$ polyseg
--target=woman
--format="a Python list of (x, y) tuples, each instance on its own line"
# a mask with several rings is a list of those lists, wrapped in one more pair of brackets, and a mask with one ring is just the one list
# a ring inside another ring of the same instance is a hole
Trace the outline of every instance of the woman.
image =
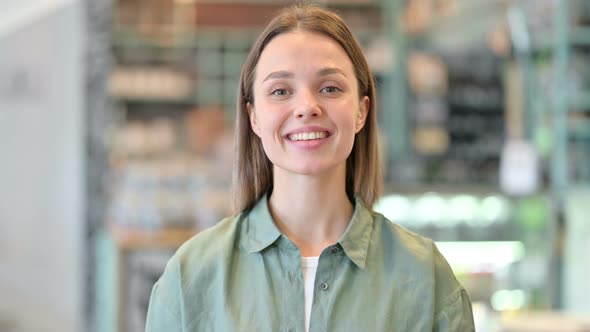
[(269, 24), (254, 44), (242, 70), (239, 89), (236, 129), (237, 159), (235, 171), (235, 205), (240, 213), (199, 234), (182, 246), (169, 262), (163, 275), (153, 288), (147, 320), (147, 331), (404, 331), (474, 331), (469, 297), (432, 241), (409, 232), (373, 212), (370, 208), (379, 194), (381, 176), (378, 152), (375, 85), (360, 47), (340, 17), (326, 10), (313, 7), (293, 7), (281, 11)]

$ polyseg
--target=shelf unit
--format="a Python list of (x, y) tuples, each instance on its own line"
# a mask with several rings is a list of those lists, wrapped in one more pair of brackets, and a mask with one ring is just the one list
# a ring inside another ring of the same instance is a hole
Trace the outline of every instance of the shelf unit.
[(396, 48), (396, 56), (400, 58), (399, 65), (405, 70), (412, 67), (413, 58), (431, 58), (430, 62), (438, 62), (439, 70), (423, 77), (442, 76), (437, 91), (419, 91), (411, 84), (407, 85), (406, 81), (412, 81), (412, 72), (396, 76), (396, 92), (390, 100), (392, 104), (397, 104), (399, 98), (404, 112), (395, 112), (395, 120), (387, 124), (388, 128), (399, 132), (393, 143), (392, 181), (405, 185), (420, 185), (424, 183), (434, 186), (444, 185), (451, 187), (472, 182), (491, 187), (497, 187), (497, 171), (504, 132), (504, 90), (501, 72), (504, 60), (487, 48), (485, 35), (503, 13), (503, 1), (409, 1), (404, 5), (398, 5), (397, 12), (410, 11), (405, 7), (414, 3), (429, 4), (433, 6), (431, 19), (424, 26), (412, 28), (410, 23), (419, 19), (418, 15), (399, 20), (407, 23), (405, 27), (398, 30), (391, 38)]
[[(557, 203), (556, 215), (563, 217), (563, 224), (557, 225), (556, 236), (563, 236), (568, 239), (563, 252), (563, 272), (556, 278), (559, 284), (555, 286), (561, 290), (555, 301), (558, 307), (571, 311), (588, 313), (590, 307), (579, 300), (579, 294), (585, 292), (571, 283), (581, 279), (590, 277), (590, 272), (586, 267), (587, 257), (580, 257), (579, 251), (589, 247), (586, 239), (578, 235), (590, 232), (590, 225), (579, 213), (580, 208), (588, 203), (583, 201), (590, 191), (590, 144), (590, 125), (590, 71), (586, 72), (586, 80), (576, 93), (572, 93), (568, 83), (571, 77), (571, 69), (573, 57), (578, 51), (576, 47), (583, 46), (586, 68), (590, 69), (588, 58), (590, 51), (590, 3), (582, 0), (564, 0), (555, 12), (554, 23), (554, 33), (555, 39), (553, 47), (555, 83), (552, 98), (553, 111), (552, 115), (555, 144), (551, 161), (551, 176), (554, 199)], [(586, 26), (572, 26), (573, 14), (585, 13)], [(585, 125), (577, 130), (571, 126), (571, 118), (577, 114), (582, 117)], [(583, 173), (574, 178), (571, 174), (573, 163), (582, 164), (578, 166)], [(576, 146), (581, 158), (573, 159), (571, 154)]]
[[(574, 62), (576, 56), (587, 57), (590, 52), (590, 21), (586, 22), (587, 26), (580, 26), (575, 22), (572, 7), (586, 11), (586, 20), (590, 19), (590, 9), (585, 1), (565, 0), (548, 5), (546, 0), (543, 4), (553, 9), (541, 31), (529, 28), (531, 18), (526, 16), (521, 6), (514, 7), (515, 19), (522, 20), (519, 34), (521, 47), (517, 51), (518, 61), (524, 72), (525, 108), (528, 127), (526, 131), (527, 138), (534, 141), (539, 140), (538, 136), (550, 131), (549, 143), (538, 143), (545, 146), (540, 147), (543, 156), (547, 156), (550, 160), (548, 164), (550, 182), (549, 186), (557, 203), (561, 201), (566, 191), (573, 186), (590, 187), (590, 172), (579, 174), (577, 178), (572, 178), (572, 166), (579, 172), (590, 167), (590, 152), (583, 154), (579, 165), (573, 165), (570, 154), (573, 141), (585, 141), (590, 133), (590, 86), (588, 82), (590, 75), (590, 67), (585, 65), (585, 71), (580, 71), (580, 66)], [(538, 5), (533, 2), (521, 1), (521, 3), (533, 6)]]
[[(549, 244), (551, 259), (550, 286), (552, 307), (556, 309), (575, 309), (568, 306), (567, 298), (574, 298), (579, 288), (568, 283), (582, 275), (590, 275), (584, 268), (585, 260), (579, 258), (578, 252), (584, 245), (578, 234), (590, 231), (590, 225), (583, 222), (579, 212), (590, 188), (590, 66), (587, 60), (590, 53), (590, 3), (582, 0), (565, 0), (557, 2), (520, 1), (513, 9), (513, 18), (519, 22), (520, 47), (516, 51), (523, 73), (526, 119), (529, 124), (526, 131), (528, 139), (535, 142), (547, 170), (548, 189), (552, 199), (553, 221), (550, 225)], [(533, 18), (526, 15), (526, 7), (550, 9), (542, 22), (531, 22)], [(578, 248), (573, 253), (572, 248)]]
[[(574, 46), (585, 46), (586, 53), (590, 53), (590, 7), (587, 2), (566, 0), (562, 2), (555, 12), (554, 25), (554, 32), (555, 40), (553, 45), (555, 78), (554, 92), (552, 96), (554, 134), (555, 134), (555, 145), (551, 163), (552, 169), (552, 186), (557, 200), (562, 200), (567, 189), (577, 182), (581, 181), (585, 187), (590, 187), (590, 173), (584, 179), (571, 179), (568, 170), (570, 158), (568, 152), (571, 145), (572, 129), (567, 120), (575, 113), (585, 112), (590, 116), (590, 85), (581, 87), (580, 91), (572, 93), (567, 80), (571, 79), (570, 72), (572, 56), (575, 52)], [(586, 6), (587, 13), (588, 27), (571, 27), (572, 13), (569, 6)], [(590, 169), (590, 149), (586, 154), (583, 169)], [(581, 132), (590, 133), (590, 127), (586, 127)], [(586, 116), (586, 124), (590, 118)], [(590, 145), (590, 140), (585, 143)]]

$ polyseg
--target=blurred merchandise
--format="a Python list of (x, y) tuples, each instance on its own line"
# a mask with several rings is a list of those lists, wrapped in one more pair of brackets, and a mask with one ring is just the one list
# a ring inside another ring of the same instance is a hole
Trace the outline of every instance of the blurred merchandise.
[(120, 66), (114, 70), (111, 76), (110, 84), (109, 88), (112, 95), (118, 98), (126, 98), (131, 99), (135, 98), (156, 99), (168, 99), (172, 100), (190, 97), (194, 90), (192, 78), (185, 73), (169, 68), (157, 68), (152, 66), (136, 67), (124, 67)]
[(414, 131), (413, 140), (416, 151), (424, 155), (438, 155), (444, 153), (448, 149), (449, 143), (449, 139), (448, 132), (443, 128), (431, 126), (429, 127), (425, 127), (417, 128)]
[(435, 9), (432, 1), (418, 0), (409, 0), (406, 6), (405, 15), (403, 19), (404, 27), (406, 31), (410, 34), (416, 34), (424, 31), (429, 28), (432, 23), (434, 14), (435, 14)]
[(197, 155), (210, 155), (214, 152), (216, 145), (224, 136), (226, 129), (229, 129), (225, 122), (225, 117), (223, 108), (214, 106), (195, 108), (187, 113), (184, 120), (184, 131), (186, 135), (188, 149), (193, 153)]
[(387, 39), (382, 36), (376, 36), (369, 43), (369, 44), (365, 50), (365, 55), (368, 63), (372, 71), (376, 74), (382, 74), (390, 72), (396, 69), (395, 67), (396, 63), (396, 54), (391, 44)]
[(493, 28), (489, 32), (487, 36), (487, 40), (488, 48), (497, 56), (501, 57), (505, 57), (509, 56), (511, 49), (511, 45), (510, 40), (508, 34), (508, 29), (505, 24), (507, 23), (502, 20), (498, 20)]
[[(474, 48), (460, 51), (430, 49), (424, 52), (423, 47), (410, 53), (408, 61), (408, 82), (411, 94), (410, 115), (411, 152), (415, 154), (416, 161), (421, 164), (424, 170), (419, 177), (408, 177), (409, 173), (405, 173), (402, 167), (397, 167), (391, 170), (393, 179), (405, 185), (432, 184), (455, 184), (477, 183), (484, 186), (494, 187), (498, 180), (498, 169), (504, 131), (504, 101), (501, 73), (501, 60), (489, 51)], [(401, 156), (397, 163), (402, 164), (411, 157), (407, 154)]]
[(415, 120), (417, 125), (425, 126), (432, 125), (438, 125), (440, 126), (445, 125), (448, 118), (448, 107), (445, 101), (440, 98), (435, 98), (421, 97), (416, 100), (415, 107)]
[(163, 118), (150, 121), (132, 121), (123, 126), (112, 131), (110, 141), (112, 159), (130, 159), (162, 155), (175, 149), (178, 143), (176, 131), (173, 124), (170, 120)]
[(130, 161), (117, 168), (113, 178), (110, 219), (113, 222), (130, 227), (150, 229), (158, 229), (170, 227), (193, 227), (197, 229), (201, 229), (212, 225), (223, 217), (230, 214), (229, 193), (231, 174), (231, 169), (221, 163), (228, 161), (217, 161), (185, 155), (180, 155), (166, 159), (154, 160)]
[(413, 91), (417, 94), (423, 96), (439, 96), (443, 95), (447, 92), (448, 78), (447, 67), (439, 57), (428, 54), (416, 52), (410, 55), (408, 62), (408, 72), (409, 83)]
[(539, 170), (538, 159), (535, 151), (531, 144), (523, 141), (509, 141), (502, 150), (500, 166), (500, 185), (503, 191), (511, 195), (518, 196), (534, 194), (539, 188)]
[(112, 179), (110, 221), (129, 227), (152, 229), (187, 227), (201, 229), (212, 225), (230, 212), (228, 199), (231, 175), (232, 143), (232, 135), (226, 128), (223, 110), (215, 107), (197, 108), (187, 112), (178, 122), (169, 117), (158, 117), (154, 119), (130, 121), (121, 127), (112, 131), (111, 142)]
[(116, 23), (134, 31), (144, 37), (170, 44), (174, 42), (176, 38), (192, 31), (192, 28), (196, 20), (194, 10), (191, 10), (194, 5), (195, 1), (191, 0), (186, 1), (158, 0), (120, 0), (115, 2), (117, 8), (116, 13)]

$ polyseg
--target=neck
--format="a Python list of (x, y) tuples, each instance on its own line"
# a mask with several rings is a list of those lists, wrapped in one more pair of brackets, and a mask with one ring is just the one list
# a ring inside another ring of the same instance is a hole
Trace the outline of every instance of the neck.
[(324, 248), (337, 242), (346, 229), (353, 213), (353, 206), (346, 195), (345, 184), (345, 168), (343, 164), (336, 171), (332, 170), (323, 174), (313, 175), (304, 175), (289, 173), (276, 167), (274, 171), (274, 182), (273, 191), (269, 200), (269, 207), (274, 220), (277, 226), (299, 249), (302, 256), (318, 256)]

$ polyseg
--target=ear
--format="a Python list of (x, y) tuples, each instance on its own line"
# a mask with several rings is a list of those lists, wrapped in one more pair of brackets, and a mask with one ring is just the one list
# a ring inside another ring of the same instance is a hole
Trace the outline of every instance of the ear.
[(357, 133), (364, 127), (368, 114), (370, 108), (370, 104), (371, 102), (368, 96), (365, 96), (360, 100), (359, 105), (359, 109), (357, 115), (355, 132)]
[(253, 130), (256, 135), (260, 137), (260, 130), (257, 122), (255, 110), (253, 106), (249, 101), (246, 106), (250, 123)]

